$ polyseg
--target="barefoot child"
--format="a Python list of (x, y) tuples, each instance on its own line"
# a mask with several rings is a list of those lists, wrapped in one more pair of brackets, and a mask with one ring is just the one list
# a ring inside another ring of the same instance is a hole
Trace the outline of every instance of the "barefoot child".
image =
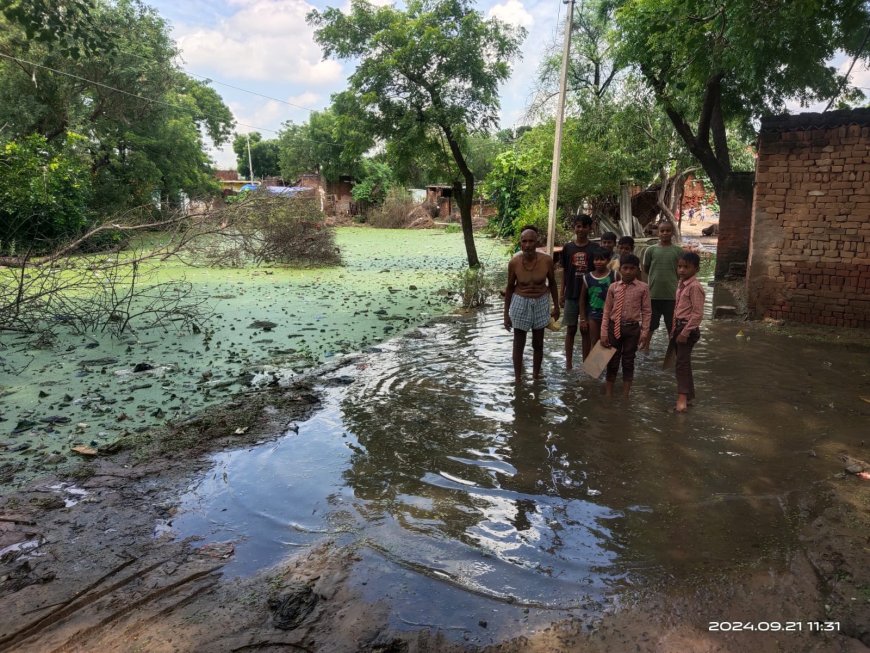
[(615, 274), (609, 269), (610, 253), (605, 249), (598, 249), (593, 252), (593, 271), (584, 274), (579, 303), (580, 307), (579, 329), (588, 333), (591, 348), (600, 338), (604, 306), (608, 288), (615, 279)]
[(504, 317), (505, 330), (514, 331), (512, 360), (517, 384), (521, 381), (524, 351), (528, 331), (532, 331), (533, 365), (533, 376), (536, 380), (540, 376), (543, 354), (544, 330), (549, 321), (550, 315), (548, 293), (552, 298), (553, 304), (552, 317), (557, 320), (560, 314), (553, 259), (548, 255), (537, 252), (538, 233), (535, 227), (526, 227), (521, 233), (520, 245), (521, 252), (513, 256), (508, 265), (508, 281), (505, 294)]
[[(562, 252), (563, 279), (562, 283), (561, 304), (564, 309), (563, 324), (566, 328), (565, 345), (566, 369), (571, 370), (573, 366), (573, 357), (576, 333), (578, 329), (579, 307), (579, 298), (583, 275), (587, 273), (592, 266), (591, 253), (595, 247), (588, 238), (593, 222), (591, 216), (583, 214), (575, 216), (573, 223), (575, 238), (564, 245)], [(588, 332), (581, 332), (581, 346), (584, 360), (590, 350)]]
[(688, 402), (695, 397), (691, 365), (691, 351), (700, 338), (699, 326), (703, 316), (705, 293), (696, 275), (699, 269), (700, 261), (698, 254), (691, 252), (685, 252), (677, 263), (677, 269), (680, 280), (676, 293), (676, 303), (674, 313), (674, 324), (671, 332), (675, 342), (676, 356), (677, 400), (675, 408), (676, 412), (687, 412)]
[(605, 347), (615, 346), (616, 352), (608, 364), (606, 378), (606, 394), (611, 397), (621, 361), (623, 372), (623, 395), (628, 398), (633, 380), (635, 356), (639, 345), (643, 347), (649, 343), (651, 310), (649, 288), (647, 284), (636, 279), (640, 263), (638, 257), (631, 255), (622, 257), (620, 269), (621, 279), (609, 285), (606, 298), (601, 328), (601, 344)]

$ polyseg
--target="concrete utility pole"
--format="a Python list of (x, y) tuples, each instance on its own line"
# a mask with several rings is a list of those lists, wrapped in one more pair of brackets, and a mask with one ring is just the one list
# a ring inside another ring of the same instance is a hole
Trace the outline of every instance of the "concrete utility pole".
[(247, 145), (247, 150), (249, 165), (249, 181), (252, 185), (254, 182), (253, 172), (252, 165), (252, 161), (250, 145), (250, 141), (249, 134), (246, 133)]
[(560, 83), (560, 90), (557, 108), (553, 161), (551, 175), (547, 240), (547, 249), (549, 256), (553, 255), (555, 235), (555, 223), (558, 193), (559, 178), (562, 138), (562, 132), (567, 85), (567, 76), (574, 8), (574, 0), (563, 0), (568, 6), (565, 31)]

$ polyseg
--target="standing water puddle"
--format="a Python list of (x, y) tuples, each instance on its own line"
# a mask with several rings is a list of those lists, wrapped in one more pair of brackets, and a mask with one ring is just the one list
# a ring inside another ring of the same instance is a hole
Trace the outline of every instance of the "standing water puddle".
[[(863, 406), (859, 397), (867, 389), (866, 353), (760, 332), (738, 338), (739, 324), (707, 322), (694, 360), (699, 401), (686, 417), (673, 414), (674, 373), (660, 370), (665, 342), (661, 333), (654, 338), (651, 357), (640, 359), (632, 401), (602, 399), (599, 383), (578, 373), (563, 373), (562, 333), (547, 333), (543, 381), (514, 387), (510, 359), (511, 337), (502, 329), (500, 306), (478, 314), (427, 326), (360, 356), (324, 380), (325, 403), (321, 411), (273, 443), (214, 455), (214, 467), (190, 486), (173, 525), (178, 536), (202, 535), (209, 541), (236, 540), (235, 559), (225, 567), (228, 574), (245, 575), (274, 564), (298, 549), (330, 537), (340, 544), (359, 542), (363, 563), (378, 570), (367, 591), (373, 600), (388, 597), (402, 609), (402, 622), (477, 623), (467, 600), (574, 611), (594, 609), (623, 589), (649, 587), (667, 580), (699, 581), (750, 565), (779, 566), (796, 546), (794, 493), (837, 471), (834, 453), (859, 445)], [(844, 394), (843, 379), (853, 380)]]

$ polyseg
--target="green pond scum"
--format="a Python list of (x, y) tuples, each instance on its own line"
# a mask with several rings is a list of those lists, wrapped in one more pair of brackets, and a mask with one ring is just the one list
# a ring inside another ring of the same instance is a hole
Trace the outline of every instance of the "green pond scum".
[[(135, 320), (119, 338), (105, 333), (75, 334), (61, 324), (51, 326), (56, 337), (36, 348), (33, 334), (0, 334), (0, 483), (7, 491), (46, 470), (73, 468), (78, 461), (72, 446), (99, 447), (159, 425), (184, 419), (211, 405), (220, 404), (252, 382), (265, 384), (288, 381), (314, 366), (338, 356), (370, 347), (463, 305), (466, 258), (461, 234), (435, 230), (385, 230), (357, 227), (337, 228), (336, 242), (341, 252), (342, 266), (298, 269), (287, 267), (210, 268), (186, 265), (177, 259), (147, 262), (141, 269), (143, 283), (156, 284), (184, 280), (191, 284), (191, 296), (201, 301), (206, 320), (195, 333), (171, 327), (139, 329)], [(488, 271), (499, 272), (506, 262), (504, 242), (477, 236), (478, 251)]]

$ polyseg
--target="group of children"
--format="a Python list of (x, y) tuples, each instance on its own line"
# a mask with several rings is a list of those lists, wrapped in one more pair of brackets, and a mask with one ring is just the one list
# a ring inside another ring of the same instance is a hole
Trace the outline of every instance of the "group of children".
[[(703, 314), (704, 292), (696, 276), (700, 266), (700, 256), (673, 243), (673, 226), (665, 221), (658, 226), (659, 242), (645, 250), (642, 261), (633, 254), (634, 241), (629, 235), (619, 239), (610, 231), (601, 235), (600, 247), (588, 239), (593, 219), (587, 215), (577, 215), (573, 223), (575, 238), (563, 247), (561, 261), (564, 273), (557, 304), (553, 261), (546, 255), (531, 251), (531, 243), (537, 243), (537, 230), (532, 227), (523, 230), (520, 243), (526, 245), (510, 262), (505, 304), (505, 328), (514, 330), (514, 367), (517, 381), (521, 379), (523, 350), (527, 330), (533, 331), (534, 376), (539, 377), (543, 346), (543, 331), (551, 314), (556, 321), (564, 308), (566, 368), (572, 369), (576, 335), (580, 330), (582, 355), (585, 360), (598, 340), (604, 348), (614, 348), (615, 352), (607, 365), (605, 392), (611, 397), (620, 366), (623, 374), (623, 395), (628, 396), (633, 382), (635, 357), (638, 350), (648, 350), (652, 332), (664, 321), (676, 359), (677, 396), (675, 411), (685, 412), (694, 394), (690, 352), (701, 336), (699, 328)], [(549, 295), (555, 304), (549, 315)]]

